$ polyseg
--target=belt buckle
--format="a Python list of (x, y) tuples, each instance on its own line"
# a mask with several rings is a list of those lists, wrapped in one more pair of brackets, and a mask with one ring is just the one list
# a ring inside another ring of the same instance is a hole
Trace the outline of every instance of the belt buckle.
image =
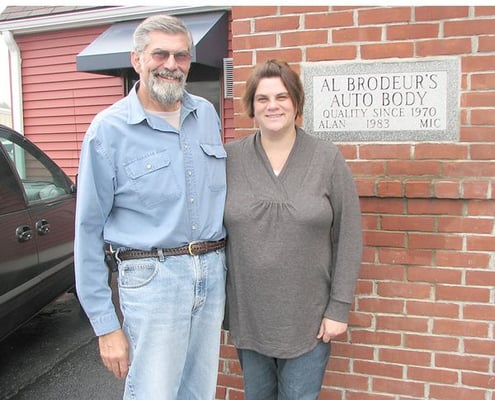
[(200, 243), (200, 241), (193, 241), (188, 244), (188, 252), (190, 256), (195, 256), (198, 254), (194, 254), (192, 247), (195, 244)]

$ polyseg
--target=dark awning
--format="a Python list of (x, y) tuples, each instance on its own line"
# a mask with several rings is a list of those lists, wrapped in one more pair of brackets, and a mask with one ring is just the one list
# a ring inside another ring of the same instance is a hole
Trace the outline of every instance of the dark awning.
[[(117, 23), (113, 25), (100, 35), (89, 45), (77, 55), (77, 70), (110, 75), (119, 75), (120, 69), (132, 68), (130, 57), (133, 45), (133, 34), (135, 29), (142, 20)], [(219, 68), (223, 66), (223, 58), (227, 57), (227, 45), (228, 35), (227, 16), (225, 12), (215, 12), (213, 13), (191, 14), (179, 16), (188, 27), (192, 34), (194, 45), (192, 57), (192, 62), (203, 64)]]

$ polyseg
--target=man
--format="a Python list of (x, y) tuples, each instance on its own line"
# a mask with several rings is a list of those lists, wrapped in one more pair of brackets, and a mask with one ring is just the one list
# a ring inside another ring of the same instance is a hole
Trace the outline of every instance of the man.
[[(75, 258), (77, 292), (99, 341), (100, 352), (104, 365), (119, 378), (126, 378), (124, 399), (163, 400), (214, 399), (218, 366), (220, 335), (225, 299), (225, 269), (223, 216), (225, 197), (225, 152), (222, 145), (219, 118), (210, 102), (185, 92), (185, 82), (191, 64), (192, 38), (186, 26), (176, 18), (164, 15), (148, 17), (135, 30), (132, 63), (140, 79), (128, 96), (97, 115), (87, 131), (82, 148), (79, 168), (76, 225)], [(104, 258), (104, 243), (110, 244), (118, 267), (119, 296), (123, 319), (122, 329), (113, 305)]]

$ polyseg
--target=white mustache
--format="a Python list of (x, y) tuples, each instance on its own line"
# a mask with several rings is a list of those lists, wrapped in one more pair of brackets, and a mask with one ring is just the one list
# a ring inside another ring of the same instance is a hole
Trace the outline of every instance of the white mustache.
[(184, 80), (183, 79), (183, 74), (179, 72), (173, 72), (165, 70), (163, 71), (157, 71), (152, 74), (156, 77), (169, 78), (173, 79), (177, 79), (180, 81)]

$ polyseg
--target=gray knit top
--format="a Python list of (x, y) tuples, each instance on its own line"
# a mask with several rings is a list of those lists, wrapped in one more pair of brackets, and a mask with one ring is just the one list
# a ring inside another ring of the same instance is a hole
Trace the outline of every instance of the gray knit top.
[(317, 344), (316, 337), (323, 317), (347, 323), (361, 261), (362, 249), (362, 234), (359, 201), (351, 173), (337, 147), (331, 143), (306, 134), (298, 127), (296, 141), (282, 171), (276, 176), (261, 145), (260, 132), (227, 144), (227, 196), (224, 221), (228, 232), (227, 259), (228, 276), (227, 283), (227, 324), (236, 348), (249, 349), (271, 357), (292, 358), (312, 350)]

